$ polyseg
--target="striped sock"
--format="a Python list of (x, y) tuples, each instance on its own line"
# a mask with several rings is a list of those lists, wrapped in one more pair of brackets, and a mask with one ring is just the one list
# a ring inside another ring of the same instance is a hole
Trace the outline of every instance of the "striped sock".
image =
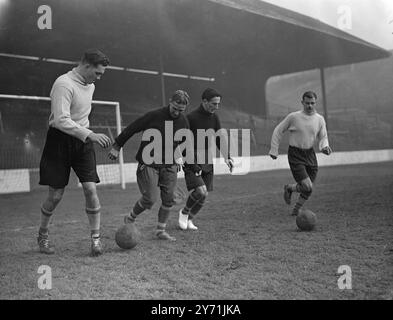
[(98, 237), (99, 237), (100, 231), (100, 207), (96, 208), (86, 208), (86, 211), (88, 218), (91, 231), (91, 236)]
[(171, 207), (167, 207), (163, 205), (161, 205), (161, 206), (158, 213), (158, 223), (164, 225), (164, 229), (168, 220), (170, 212)]
[(164, 223), (158, 222), (156, 230), (156, 233), (160, 233), (165, 231), (166, 227), (166, 223)]
[(43, 207), (41, 207), (41, 214), (40, 231), (38, 231), (42, 234), (48, 234), (48, 229), (53, 212), (51, 212), (47, 210)]
[(297, 214), (296, 215), (300, 212), (299, 211), (304, 204), (304, 203), (308, 200), (304, 198), (302, 194), (301, 193), (295, 205), (293, 210), (293, 214)]
[(190, 207), (189, 209), (186, 205), (182, 210), (182, 214), (187, 215), (191, 214), (190, 213)]
[(289, 184), (288, 186), (291, 191), (294, 192), (298, 192), (298, 193), (300, 192), (299, 187), (300, 189), (300, 185), (298, 184)]
[(134, 213), (135, 217), (142, 213), (144, 210), (145, 212), (145, 208), (141, 205), (140, 201), (136, 201), (138, 202), (134, 205), (134, 209), (133, 207), (132, 213)]
[(137, 202), (134, 206), (129, 215), (126, 217), (128, 221), (132, 222), (136, 222), (135, 221), (138, 215), (142, 213), (145, 209), (145, 207), (144, 209), (138, 200)]
[(182, 213), (186, 215), (192, 213), (193, 208), (197, 205), (200, 199), (194, 195), (195, 191), (194, 192), (190, 194), (187, 200), (186, 205), (182, 210)]
[(130, 220), (129, 221), (135, 222), (135, 220), (137, 216), (134, 211), (134, 209), (132, 209), (128, 217), (126, 217)]
[(192, 219), (201, 209), (205, 203), (205, 199), (207, 198), (203, 198), (193, 206), (190, 211), (189, 219)]
[(166, 223), (162, 223), (158, 222), (155, 233), (157, 235), (155, 236), (160, 236), (162, 234), (166, 233)]

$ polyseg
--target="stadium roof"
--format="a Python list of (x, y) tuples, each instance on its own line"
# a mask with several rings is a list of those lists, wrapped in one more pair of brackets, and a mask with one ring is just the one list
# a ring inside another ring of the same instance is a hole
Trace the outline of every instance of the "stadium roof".
[[(170, 73), (215, 78), (214, 86), (221, 90), (228, 101), (246, 110), (263, 114), (265, 98), (264, 86), (268, 78), (277, 75), (389, 57), (389, 52), (369, 43), (309, 17), (257, 0), (83, 0), (49, 0), (45, 3), (51, 7), (53, 15), (53, 30), (38, 30), (37, 25), (39, 1), (13, 0), (10, 5), (0, 26), (0, 53), (8, 53), (69, 60), (78, 59), (85, 48), (98, 47), (108, 54), (113, 65), (150, 70), (161, 70)], [(168, 81), (167, 90), (182, 84), (172, 77)], [(202, 83), (197, 86), (196, 91), (210, 84)]]
[(332, 36), (339, 37), (350, 41), (369, 46), (376, 49), (380, 50), (382, 49), (338, 29), (323, 23), (315, 19), (295, 12), (290, 10), (279, 7), (269, 3), (258, 0), (207, 0), (209, 1), (217, 3), (237, 9), (242, 10), (268, 18), (286, 22), (295, 26), (301, 27), (328, 34)]

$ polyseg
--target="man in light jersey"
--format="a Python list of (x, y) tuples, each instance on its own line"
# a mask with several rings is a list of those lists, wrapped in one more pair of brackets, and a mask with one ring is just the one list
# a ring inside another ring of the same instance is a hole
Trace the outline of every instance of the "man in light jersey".
[(95, 133), (89, 129), (89, 121), (88, 116), (90, 115), (92, 99), (95, 88), (94, 82), (100, 79), (109, 63), (108, 58), (101, 52), (93, 48), (85, 52), (78, 66), (67, 73), (58, 77), (54, 83), (50, 94), (51, 100), (51, 113), (49, 119), (49, 127), (43, 152), (40, 163), (40, 179), (39, 184), (49, 186), (48, 195), (41, 207), (41, 222), (38, 234), (38, 243), (40, 252), (47, 254), (54, 254), (54, 249), (49, 240), (48, 230), (51, 218), (64, 193), (65, 187), (68, 183), (71, 167), (73, 169), (82, 184), (86, 205), (85, 209), (88, 217), (91, 231), (91, 255), (102, 255), (102, 247), (100, 239), (100, 204), (95, 184), (100, 181), (96, 170), (96, 159), (93, 142), (106, 149), (111, 143), (111, 139), (104, 134)]
[(295, 184), (288, 184), (284, 186), (284, 200), (289, 206), (291, 203), (291, 197), (293, 192), (301, 193), (294, 207), (291, 215), (297, 216), (300, 209), (311, 195), (313, 188), (313, 183), (316, 179), (318, 168), (317, 159), (313, 147), (318, 139), (319, 145), (319, 150), (326, 155), (330, 155), (332, 151), (329, 145), (325, 120), (322, 115), (318, 114), (315, 109), (317, 96), (314, 92), (308, 91), (303, 94), (302, 100), (303, 110), (290, 113), (282, 122), (277, 125), (273, 133), (271, 141), (271, 147), (269, 154), (273, 160), (277, 159), (279, 145), (284, 132), (289, 131), (289, 139), (288, 160), (293, 177), (297, 183)]

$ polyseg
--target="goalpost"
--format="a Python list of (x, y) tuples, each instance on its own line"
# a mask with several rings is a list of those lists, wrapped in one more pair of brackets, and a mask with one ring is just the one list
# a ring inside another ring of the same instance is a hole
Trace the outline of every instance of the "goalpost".
[[(121, 132), (122, 127), (121, 126), (120, 103), (113, 101), (107, 101), (93, 100), (92, 105), (110, 106), (115, 108), (115, 122), (116, 132), (118, 136)], [(36, 96), (20, 95), (16, 95), (0, 94), (0, 99), (26, 100), (43, 101), (49, 102), (52, 100), (48, 97)], [(124, 167), (123, 149), (121, 150), (119, 156), (119, 181), (123, 190), (126, 186), (125, 178)], [(109, 125), (105, 126), (91, 126), (92, 128), (96, 128), (107, 129), (110, 137), (113, 141), (113, 137), (111, 133)], [(4, 125), (4, 116), (2, 116), (2, 122)], [(104, 165), (101, 167), (112, 166), (110, 165)], [(26, 117), (30, 116), (27, 113)], [(3, 131), (4, 129), (2, 125)]]

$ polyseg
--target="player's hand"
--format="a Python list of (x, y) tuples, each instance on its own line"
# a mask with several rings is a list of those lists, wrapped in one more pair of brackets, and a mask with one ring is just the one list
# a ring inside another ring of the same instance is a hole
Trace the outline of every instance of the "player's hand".
[(270, 154), (269, 154), (272, 159), (275, 160), (277, 159), (277, 156)]
[(324, 148), (320, 151), (326, 155), (330, 155), (332, 153), (332, 149), (328, 146)]
[(113, 147), (112, 148), (109, 152), (108, 154), (108, 158), (111, 160), (116, 160), (120, 157), (119, 156), (120, 151)]
[(174, 160), (175, 164), (180, 165), (180, 166), (184, 165), (184, 161), (182, 157), (178, 157), (180, 158), (177, 158)]
[(234, 168), (234, 163), (233, 159), (229, 157), (226, 161), (225, 159), (225, 162), (227, 165), (230, 171), (230, 173), (232, 173)]
[(87, 137), (87, 138), (93, 142), (99, 144), (102, 148), (106, 148), (110, 146), (111, 144), (111, 139), (107, 136), (104, 134), (97, 134), (93, 132)]

